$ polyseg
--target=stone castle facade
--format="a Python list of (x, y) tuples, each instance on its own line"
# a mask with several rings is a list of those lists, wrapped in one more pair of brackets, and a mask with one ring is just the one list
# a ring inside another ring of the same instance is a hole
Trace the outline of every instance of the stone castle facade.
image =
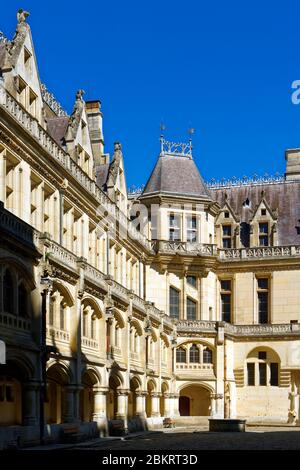
[(166, 416), (183, 426), (210, 417), (244, 417), (251, 421), (299, 422), (300, 348), (300, 149), (286, 151), (286, 172), (284, 178), (225, 182), (208, 186), (203, 180), (193, 160), (191, 143), (179, 144), (168, 142), (162, 137), (159, 158), (142, 192), (127, 193), (121, 143), (115, 143), (113, 157), (105, 152), (100, 101), (84, 101), (83, 89), (77, 92), (72, 114), (68, 115), (40, 81), (27, 13), (19, 10), (15, 37), (10, 41), (0, 36), (0, 337), (6, 348), (6, 362), (0, 366), (0, 448), (39, 442), (41, 438), (56, 441), (73, 430), (85, 437), (136, 429), (161, 427)]

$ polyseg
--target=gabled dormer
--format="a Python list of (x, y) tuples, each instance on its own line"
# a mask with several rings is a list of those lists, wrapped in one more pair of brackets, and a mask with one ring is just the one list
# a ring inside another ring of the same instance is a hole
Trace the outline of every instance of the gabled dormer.
[(277, 229), (277, 220), (278, 218), (277, 211), (271, 208), (268, 203), (265, 197), (265, 193), (263, 190), (261, 193), (261, 199), (258, 205), (254, 210), (253, 216), (250, 222), (250, 246), (275, 246), (278, 244)]
[(122, 152), (122, 145), (117, 141), (114, 145), (114, 152), (113, 156), (112, 161), (109, 167), (106, 184), (106, 188), (108, 195), (117, 205), (124, 213), (127, 213), (127, 191), (125, 175), (124, 166), (124, 162)]
[(4, 82), (4, 86), (13, 96), (40, 124), (44, 125), (43, 111), (43, 103), (39, 75), (30, 27), (26, 21), (29, 13), (23, 10), (18, 10), (17, 17), (18, 21), (16, 31), (12, 41), (4, 40), (0, 45), (2, 49), (1, 72)]
[(217, 245), (221, 248), (240, 248), (240, 220), (229, 203), (226, 194), (225, 196), (225, 202), (219, 213), (216, 218), (215, 223), (216, 232), (215, 230), (216, 241)]
[(94, 178), (94, 165), (93, 154), (88, 125), (88, 119), (85, 107), (85, 103), (82, 97), (84, 93), (84, 90), (78, 90), (76, 94), (75, 105), (74, 103), (73, 111), (69, 119), (65, 137), (65, 142), (67, 151), (75, 162), (87, 173), (90, 178)]

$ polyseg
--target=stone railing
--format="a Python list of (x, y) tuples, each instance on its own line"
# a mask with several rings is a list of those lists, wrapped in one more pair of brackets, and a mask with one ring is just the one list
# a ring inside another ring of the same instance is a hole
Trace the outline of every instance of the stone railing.
[(96, 268), (91, 265), (87, 263), (85, 263), (85, 272), (84, 274), (86, 279), (89, 280), (97, 285), (101, 285), (106, 287), (106, 291), (107, 289), (106, 283), (107, 279), (107, 276)]
[(176, 369), (179, 370), (207, 370), (212, 371), (213, 369), (213, 364), (197, 363), (176, 363)]
[(33, 246), (38, 247), (39, 243), (40, 232), (37, 231), (27, 223), (20, 219), (12, 213), (4, 209), (3, 203), (4, 202), (0, 201), (0, 229), (8, 232), (23, 242)]
[(81, 342), (82, 346), (91, 349), (97, 350), (99, 349), (99, 345), (98, 342), (92, 339), (86, 337), (82, 337)]
[[(48, 339), (52, 342), (53, 341), (60, 341), (64, 342), (69, 343), (70, 339), (70, 333), (64, 330), (61, 330), (53, 326), (48, 325), (46, 328), (46, 335)], [(47, 341), (48, 343), (50, 342), (48, 341)]]
[(0, 316), (0, 322), (1, 328), (5, 328), (6, 327), (11, 328), (25, 332), (27, 332), (31, 330), (31, 321), (15, 315), (7, 313), (1, 313)]
[(44, 101), (51, 109), (56, 115), (60, 117), (63, 116), (68, 116), (67, 112), (63, 109), (61, 105), (56, 99), (54, 95), (50, 92), (48, 90), (45, 84), (41, 83), (41, 91), (42, 97)]
[(271, 336), (296, 335), (300, 335), (300, 324), (296, 323), (284, 324), (267, 324), (245, 325), (232, 325), (225, 322), (225, 333), (234, 335), (235, 336)]
[(48, 258), (54, 260), (73, 269), (73, 270), (77, 270), (77, 262), (79, 258), (76, 255), (52, 240), (48, 240), (47, 243), (47, 251), (46, 253)]
[(8, 113), (16, 119), (18, 123), (30, 133), (38, 142), (68, 173), (74, 177), (77, 182), (95, 198), (101, 209), (105, 208), (112, 218), (120, 224), (124, 233), (128, 235), (142, 245), (148, 252), (150, 248), (150, 244), (146, 237), (138, 231), (128, 218), (108, 197), (96, 184), (81, 168), (51, 137), (37, 121), (37, 120), (26, 111), (21, 104), (16, 101), (1, 84), (0, 86), (0, 107), (4, 108)]
[(177, 331), (180, 335), (180, 332), (192, 332), (190, 333), (197, 332), (216, 332), (217, 330), (217, 322), (213, 321), (197, 320), (176, 320), (175, 322)]
[(189, 242), (175, 241), (171, 241), (160, 240), (151, 242), (151, 248), (157, 253), (163, 253), (170, 254), (168, 253), (193, 255), (212, 256), (217, 256), (217, 246), (212, 244), (205, 244)]
[(236, 261), (246, 259), (274, 258), (300, 256), (300, 246), (272, 246), (268, 247), (259, 247), (236, 249), (222, 249), (218, 250), (220, 260), (225, 260)]
[(142, 361), (141, 356), (139, 353), (134, 352), (130, 352), (130, 359), (136, 362), (140, 362)]

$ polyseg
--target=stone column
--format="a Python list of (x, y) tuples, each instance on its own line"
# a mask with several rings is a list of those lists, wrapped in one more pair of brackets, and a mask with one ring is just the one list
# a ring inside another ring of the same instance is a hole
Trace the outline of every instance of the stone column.
[(0, 200), (3, 201), (3, 202), (5, 206), (6, 198), (6, 151), (4, 150), (0, 152)]
[(174, 417), (179, 416), (180, 416), (179, 409), (179, 396), (181, 395), (177, 394), (174, 394), (172, 395), (173, 399), (173, 415)]
[(146, 418), (146, 398), (147, 392), (138, 392), (140, 391), (136, 392), (136, 415), (143, 418)]
[(94, 395), (94, 404), (93, 421), (99, 421), (99, 420), (107, 417), (107, 401), (106, 396), (108, 392), (107, 390), (104, 390), (98, 387), (95, 387), (93, 391)]
[(160, 394), (158, 393), (152, 393), (151, 396), (151, 402), (152, 400), (151, 407), (151, 417), (160, 417)]
[(60, 189), (59, 194), (59, 244), (62, 245), (63, 245), (63, 235), (64, 217), (64, 190), (62, 189)]
[(63, 404), (62, 421), (66, 423), (74, 422), (75, 417), (74, 414), (74, 392), (76, 391), (76, 387), (68, 385), (64, 389)]
[(37, 424), (38, 418), (38, 412), (37, 401), (38, 397), (37, 393), (39, 389), (40, 385), (38, 382), (31, 381), (33, 382), (27, 382), (24, 386), (23, 405), (23, 411), (24, 415), (23, 424), (26, 426), (32, 426)]
[(124, 423), (124, 428), (125, 432), (126, 432), (128, 425), (127, 421), (128, 411), (128, 391), (126, 390), (118, 390), (116, 391), (117, 395), (117, 406), (116, 419), (121, 419)]
[(172, 395), (170, 394), (166, 394), (163, 396), (164, 402), (164, 416), (166, 417), (170, 417), (172, 415), (171, 406)]

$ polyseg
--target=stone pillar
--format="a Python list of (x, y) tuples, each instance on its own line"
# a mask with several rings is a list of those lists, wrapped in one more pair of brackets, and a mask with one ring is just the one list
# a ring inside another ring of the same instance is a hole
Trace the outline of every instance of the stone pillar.
[(178, 394), (174, 394), (172, 395), (173, 399), (173, 417), (180, 416), (179, 409), (179, 399), (180, 395)]
[(139, 263), (139, 297), (144, 298), (144, 266), (142, 260), (140, 260)]
[(102, 419), (107, 417), (107, 401), (106, 396), (108, 391), (102, 389), (98, 387), (97, 387), (93, 389), (94, 397), (94, 406), (93, 421), (99, 421), (99, 419)]
[(63, 405), (62, 422), (67, 423), (74, 422), (75, 417), (74, 408), (74, 393), (76, 390), (76, 388), (72, 386), (66, 386), (64, 389), (63, 401)]
[(210, 415), (211, 417), (215, 417), (216, 415), (216, 395), (215, 393), (211, 393), (210, 397), (211, 399), (210, 411)]
[(59, 244), (62, 245), (63, 245), (63, 235), (64, 217), (64, 191), (62, 188), (59, 192)]
[(136, 415), (143, 418), (146, 418), (146, 398), (147, 392), (136, 392)]
[(28, 426), (36, 425), (38, 420), (38, 412), (37, 401), (38, 397), (37, 393), (39, 389), (39, 383), (35, 382), (29, 382), (24, 385), (23, 406), (23, 414), (24, 412), (23, 425)]
[(3, 201), (5, 207), (6, 197), (6, 151), (4, 150), (0, 152), (0, 200)]
[(127, 429), (127, 425), (128, 405), (128, 391), (126, 390), (118, 390), (116, 391), (117, 395), (117, 406), (116, 419), (120, 419), (124, 421), (124, 426), (125, 430)]
[(172, 399), (172, 395), (168, 394), (166, 394), (163, 396), (164, 402), (164, 416), (167, 417), (171, 417), (172, 413), (172, 408), (171, 403)]
[(151, 417), (160, 417), (160, 394), (156, 393), (152, 393), (151, 396)]

